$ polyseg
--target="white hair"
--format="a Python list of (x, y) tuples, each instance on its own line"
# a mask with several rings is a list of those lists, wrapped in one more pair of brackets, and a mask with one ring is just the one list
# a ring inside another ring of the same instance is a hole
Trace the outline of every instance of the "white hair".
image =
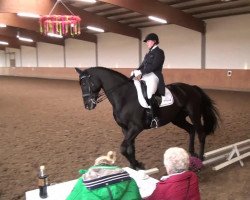
[(182, 148), (176, 147), (172, 147), (168, 149), (167, 149), (164, 154), (164, 164), (166, 168), (168, 174), (180, 173), (181, 172), (188, 170), (189, 166), (189, 154)]

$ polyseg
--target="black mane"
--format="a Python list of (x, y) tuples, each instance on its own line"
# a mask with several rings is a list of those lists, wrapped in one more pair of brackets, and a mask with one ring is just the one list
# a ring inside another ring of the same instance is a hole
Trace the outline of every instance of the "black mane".
[(121, 73), (112, 69), (103, 67), (101, 66), (95, 66), (97, 67), (92, 67), (87, 69), (87, 71), (91, 72), (92, 71), (97, 71), (95, 70), (100, 71), (102, 71), (111, 73), (120, 79), (124, 80), (125, 78), (127, 81), (128, 77)]

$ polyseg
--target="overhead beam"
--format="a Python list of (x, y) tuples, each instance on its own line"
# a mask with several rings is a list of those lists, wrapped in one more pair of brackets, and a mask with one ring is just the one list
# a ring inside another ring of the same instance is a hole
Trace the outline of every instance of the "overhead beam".
[[(137, 38), (141, 39), (141, 34), (139, 29), (133, 28), (111, 20), (108, 20), (107, 18), (93, 14), (82, 9), (74, 7), (70, 5), (67, 5), (72, 12), (76, 15), (81, 16), (79, 17), (83, 20), (81, 22), (81, 26), (93, 25), (104, 29), (104, 30), (108, 32), (112, 32), (128, 36)], [(26, 1), (14, 0), (8, 1), (4, 0), (0, 0), (0, 13), (10, 13), (25, 12), (29, 12), (36, 13), (40, 15), (48, 15), (54, 5), (55, 1), (57, 0), (32, 0)], [(60, 4), (57, 5), (55, 10), (54, 8), (53, 14), (68, 14), (68, 11)]]
[[(35, 19), (19, 17), (16, 14), (12, 13), (0, 13), (0, 23), (3, 23), (7, 25), (8, 26), (17, 27), (28, 30), (33, 31), (41, 35), (39, 32), (39, 24), (37, 19)], [(83, 33), (82, 31), (81, 35), (73, 37), (72, 36), (73, 40), (75, 38), (81, 40), (97, 43), (97, 39), (96, 35), (90, 34), (85, 32)], [(53, 43), (50, 37), (43, 36), (42, 38), (44, 42)], [(68, 38), (70, 37), (65, 37)]]
[(8, 26), (19, 27), (21, 28), (39, 32), (39, 25), (37, 21), (37, 20), (32, 19), (28, 18), (23, 18), (19, 17), (15, 14), (11, 13), (1, 13), (0, 11), (0, 23), (3, 23), (7, 25)]
[(202, 20), (195, 18), (191, 15), (177, 9), (165, 4), (158, 1), (146, 0), (100, 0), (103, 2), (109, 3), (118, 6), (126, 8), (135, 12), (137, 12), (148, 16), (150, 15), (162, 18), (167, 20), (168, 22), (169, 23), (174, 24), (194, 30), (203, 33), (205, 32), (205, 24)]
[[(211, 6), (215, 5), (220, 6), (221, 4), (221, 6), (223, 5), (224, 7), (225, 3), (226, 2), (220, 1), (219, 1), (213, 0), (215, 1), (210, 1), (208, 2), (204, 1), (197, 4), (190, 5), (186, 5), (182, 6), (181, 5), (176, 8), (184, 10), (197, 8), (207, 6)], [(230, 0), (230, 2), (237, 1), (239, 0)], [(228, 3), (227, 1), (226, 3)]]
[(193, 0), (176, 0), (178, 1), (169, 2), (165, 2), (169, 5), (173, 5), (181, 3), (189, 2), (190, 1), (195, 1)]

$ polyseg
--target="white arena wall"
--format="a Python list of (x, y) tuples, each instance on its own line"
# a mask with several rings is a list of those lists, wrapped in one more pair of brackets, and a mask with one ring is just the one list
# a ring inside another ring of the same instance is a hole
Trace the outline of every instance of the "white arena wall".
[(21, 56), (22, 66), (29, 67), (37, 67), (37, 51), (36, 53), (37, 48), (33, 47), (25, 46), (21, 46)]
[[(88, 67), (97, 65), (112, 68), (132, 68), (138, 66), (147, 51), (146, 45), (135, 38), (125, 36), (111, 33), (101, 33), (97, 35), (98, 40), (97, 44), (89, 42), (73, 39), (65, 39), (65, 46), (51, 44), (38, 42), (36, 48), (32, 47), (22, 46), (21, 49), (6, 48), (5, 52), (16, 52), (16, 66), (31, 67)], [(207, 28), (205, 38), (206, 42), (205, 47), (205, 69), (249, 69), (250, 61), (250, 26), (245, 25), (250, 23), (250, 14), (227, 17), (206, 20)], [(147, 28), (142, 28), (142, 40), (149, 32), (154, 32), (158, 34), (160, 39), (160, 47), (165, 51), (166, 57), (164, 68), (173, 68), (198, 69), (202, 68), (201, 63), (201, 41), (202, 37), (200, 33), (195, 31), (171, 24), (169, 25), (164, 25)], [(0, 58), (1, 67), (9, 67), (8, 58), (6, 63), (3, 54)]]
[[(146, 28), (142, 29), (142, 38), (145, 38), (147, 34), (152, 32), (156, 33), (159, 37), (160, 42), (159, 47), (164, 50), (165, 54), (165, 59), (164, 68), (201, 68), (201, 35), (199, 32), (171, 24), (172, 25), (159, 26), (151, 28)], [(148, 50), (146, 45), (142, 43), (142, 55), (145, 55)]]
[(9, 66), (10, 66), (10, 59), (14, 59), (12, 58), (15, 57), (15, 63), (16, 67), (21, 67), (21, 59), (22, 61), (21, 53), (20, 49), (6, 47), (5, 51), (6, 65)]
[(65, 40), (65, 55), (66, 67), (81, 67), (79, 68), (85, 67), (96, 66), (96, 44), (94, 43), (70, 38)]
[(135, 38), (130, 37), (112, 33), (104, 33), (102, 34), (98, 34), (98, 40), (97, 44), (98, 48), (97, 53), (98, 51), (98, 65), (101, 66), (111, 68), (128, 68), (132, 67), (133, 68), (138, 66), (139, 64), (139, 40)]
[(0, 50), (0, 67), (6, 67), (5, 53), (5, 51), (4, 50)]
[(64, 51), (64, 47), (60, 45), (57, 45), (40, 42), (37, 42), (37, 50), (38, 66), (41, 67), (56, 67), (60, 66), (61, 67), (65, 67)]
[(206, 42), (206, 65), (208, 69), (212, 68), (229, 69), (250, 69), (250, 13), (245, 15), (241, 15), (229, 17), (225, 17), (216, 19), (210, 19), (206, 21), (207, 25)]
[[(203, 39), (201, 33), (178, 26), (170, 24), (141, 29), (142, 33), (142, 41), (148, 33), (154, 32), (158, 34), (160, 39), (160, 47), (165, 51), (166, 59), (164, 65), (164, 75), (167, 83), (176, 82), (186, 82), (191, 84), (195, 84), (209, 88), (217, 88), (237, 90), (245, 90), (250, 91), (249, 67), (250, 63), (250, 25), (250, 14), (240, 15), (206, 20), (207, 28), (205, 36)], [(22, 46), (21, 49), (7, 48), (0, 51), (0, 75), (10, 75), (60, 78), (77, 79), (73, 67), (78, 67), (85, 68), (97, 65), (115, 69), (129, 75), (132, 68), (138, 67), (140, 63), (147, 51), (146, 45), (138, 39), (117, 34), (111, 33), (99, 33), (97, 36), (97, 44), (89, 42), (73, 39), (69, 39), (65, 40), (65, 46), (44, 43), (38, 42), (36, 47), (32, 47)], [(10, 67), (10, 64), (7, 52), (15, 52), (16, 62), (16, 68)], [(228, 71), (232, 71), (232, 76), (227, 76)], [(205, 42), (202, 47), (202, 38)], [(202, 59), (205, 65), (206, 66), (202, 66)], [(205, 53), (202, 58), (202, 51)]]

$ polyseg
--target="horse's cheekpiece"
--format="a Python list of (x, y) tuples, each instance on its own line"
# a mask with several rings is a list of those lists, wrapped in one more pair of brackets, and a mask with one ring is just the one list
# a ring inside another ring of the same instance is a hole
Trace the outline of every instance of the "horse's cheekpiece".
[[(136, 80), (134, 80), (134, 82), (137, 92), (138, 100), (141, 106), (145, 108), (150, 108), (150, 107), (145, 99), (143, 95), (140, 81)], [(159, 107), (163, 107), (171, 105), (174, 103), (174, 100), (172, 95), (168, 88), (165, 88), (165, 96), (161, 96), (161, 105), (160, 103)]]

